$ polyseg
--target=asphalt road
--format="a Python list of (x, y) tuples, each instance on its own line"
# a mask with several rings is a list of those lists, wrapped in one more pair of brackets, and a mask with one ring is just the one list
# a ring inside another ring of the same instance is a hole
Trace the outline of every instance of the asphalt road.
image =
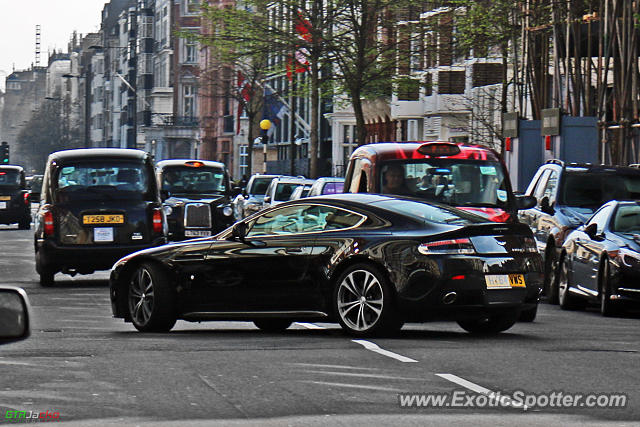
[[(640, 418), (640, 316), (634, 314), (604, 319), (593, 309), (571, 313), (543, 303), (536, 323), (521, 323), (499, 336), (480, 338), (467, 334), (454, 323), (444, 322), (406, 325), (397, 337), (354, 341), (333, 324), (296, 324), (282, 334), (263, 333), (249, 323), (227, 322), (194, 324), (180, 321), (169, 334), (140, 334), (131, 325), (112, 318), (108, 298), (108, 271), (74, 278), (56, 274), (56, 287), (40, 288), (34, 268), (32, 232), (0, 225), (0, 283), (25, 287), (33, 308), (33, 332), (29, 340), (0, 346), (0, 422), (9, 422), (7, 410), (58, 413), (59, 420), (74, 425), (212, 425), (474, 425), (635, 424)], [(517, 390), (543, 404), (545, 398), (532, 395), (538, 393), (591, 394), (624, 393), (627, 400), (625, 408), (571, 407), (526, 406), (505, 399), (502, 406), (487, 406), (498, 401), (486, 397), (492, 392), (510, 396)], [(444, 393), (449, 399), (443, 407), (400, 407), (400, 393)], [(451, 406), (454, 391), (461, 405), (472, 403), (476, 406)]]

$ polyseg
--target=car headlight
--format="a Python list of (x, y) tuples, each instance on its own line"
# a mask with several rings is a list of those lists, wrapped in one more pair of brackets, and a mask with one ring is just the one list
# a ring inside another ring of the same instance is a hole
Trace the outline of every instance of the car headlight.
[(625, 248), (620, 248), (618, 252), (618, 256), (622, 262), (626, 267), (635, 268), (640, 268), (640, 255), (638, 252)]
[(233, 209), (229, 206), (225, 206), (222, 210), (223, 215), (227, 216), (231, 216), (233, 213)]

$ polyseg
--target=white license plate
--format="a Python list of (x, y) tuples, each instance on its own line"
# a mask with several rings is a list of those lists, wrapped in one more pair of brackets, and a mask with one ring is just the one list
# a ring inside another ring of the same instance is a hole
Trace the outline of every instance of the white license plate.
[(0, 209), (6, 209), (7, 207), (6, 202), (0, 202)]
[(185, 230), (185, 236), (188, 237), (206, 237), (211, 236), (211, 231), (209, 230)]
[(485, 282), (488, 289), (510, 289), (516, 287), (525, 287), (525, 282), (523, 274), (506, 274), (504, 275), (485, 275)]
[(113, 242), (114, 238), (113, 227), (97, 227), (99, 228), (94, 228), (94, 242)]

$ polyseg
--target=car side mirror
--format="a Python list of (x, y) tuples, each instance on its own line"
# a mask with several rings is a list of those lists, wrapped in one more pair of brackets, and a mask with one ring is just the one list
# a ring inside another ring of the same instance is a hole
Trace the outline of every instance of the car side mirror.
[(246, 241), (245, 240), (247, 230), (247, 226), (245, 222), (241, 221), (234, 224), (232, 231), (232, 235), (233, 239), (242, 242)]
[(555, 211), (551, 205), (550, 206), (549, 198), (546, 196), (541, 199), (540, 204), (540, 210), (545, 213), (552, 215), (556, 212)]
[(0, 343), (7, 343), (26, 339), (30, 334), (30, 307), (27, 296), (23, 289), (6, 286), (0, 287)]
[(264, 199), (263, 198), (265, 204), (267, 204), (271, 203), (271, 197), (269, 196), (265, 196)]
[(518, 210), (524, 210), (532, 208), (537, 205), (537, 200), (534, 196), (530, 196), (519, 194), (520, 195), (516, 195), (516, 206)]
[(596, 237), (597, 229), (597, 225), (596, 223), (592, 223), (587, 226), (585, 226), (583, 231), (592, 239), (593, 239)]

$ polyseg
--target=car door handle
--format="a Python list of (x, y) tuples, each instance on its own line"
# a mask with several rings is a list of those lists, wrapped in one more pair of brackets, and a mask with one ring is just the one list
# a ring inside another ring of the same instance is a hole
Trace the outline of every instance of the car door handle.
[(302, 248), (298, 247), (287, 247), (289, 248), (285, 248), (285, 253), (301, 253), (303, 252)]

